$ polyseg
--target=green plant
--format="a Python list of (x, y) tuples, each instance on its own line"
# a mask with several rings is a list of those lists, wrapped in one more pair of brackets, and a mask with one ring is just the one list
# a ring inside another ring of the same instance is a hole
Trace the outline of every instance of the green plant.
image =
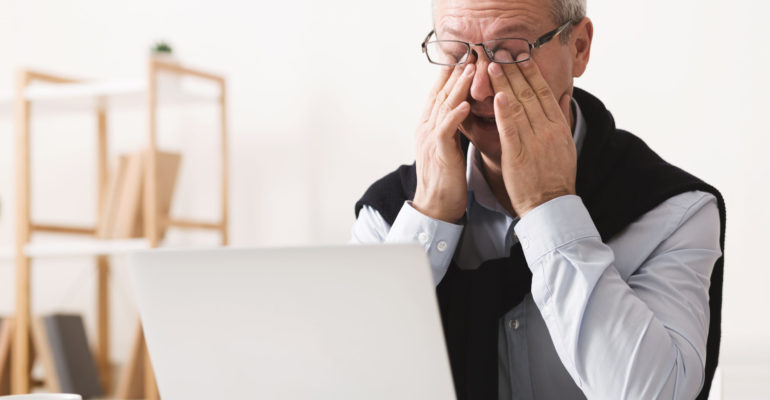
[(155, 54), (172, 54), (173, 50), (169, 44), (165, 42), (161, 41), (160, 42), (156, 42), (156, 44), (151, 48), (151, 52)]

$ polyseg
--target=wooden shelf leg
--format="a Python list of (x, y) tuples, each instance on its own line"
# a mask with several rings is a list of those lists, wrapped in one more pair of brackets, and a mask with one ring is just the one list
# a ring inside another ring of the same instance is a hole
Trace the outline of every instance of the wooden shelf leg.
[(15, 239), (16, 289), (15, 329), (12, 355), (11, 382), (11, 390), (13, 394), (24, 394), (29, 392), (30, 388), (29, 370), (32, 363), (29, 355), (30, 349), (30, 260), (24, 253), (24, 247), (30, 240), (30, 153), (30, 103), (24, 97), (24, 91), (30, 79), (28, 71), (20, 71), (16, 81), (16, 90), (14, 102), (14, 120), (17, 142), (16, 155), (17, 159), (16, 192), (16, 235)]
[[(12, 351), (11, 347), (14, 345), (15, 329), (15, 319), (11, 317), (3, 318), (3, 325), (8, 324), (7, 329), (4, 325), (3, 330), (8, 329), (8, 337), (3, 338), (0, 342), (0, 396), (11, 395), (11, 381)], [(37, 356), (35, 343), (32, 337), (28, 338), (29, 345), (27, 355), (29, 360), (34, 360)], [(30, 367), (26, 374), (27, 377), (31, 377), (32, 364), (30, 362)], [(46, 376), (46, 383), (52, 382), (48, 376)], [(32, 380), (28, 379), (30, 386), (32, 386)], [(33, 333), (30, 328), (30, 333)], [(53, 377), (54, 382), (56, 377)]]
[(27, 257), (18, 258), (16, 263), (17, 283), (16, 310), (13, 342), (11, 378), (11, 392), (14, 394), (27, 394), (30, 390), (30, 381), (29, 372), (32, 362), (30, 355), (31, 346), (30, 341), (30, 328), (29, 279), (29, 269), (30, 261)]
[[(97, 333), (96, 360), (100, 375), (100, 380), (105, 393), (111, 393), (112, 387), (111, 375), (110, 344), (109, 276), (110, 270), (108, 257), (100, 255), (97, 259), (97, 285), (96, 289), (97, 295), (96, 309), (97, 321)], [(97, 203), (97, 226), (102, 226), (106, 203), (108, 180), (108, 165), (107, 160), (108, 152), (107, 129), (107, 114), (104, 104), (100, 104), (97, 110)]]
[(106, 205), (106, 200), (108, 187), (108, 151), (107, 128), (107, 116), (106, 111), (101, 105), (97, 112), (97, 200), (97, 221), (101, 222), (100, 219), (104, 217), (104, 208)]
[(97, 302), (96, 306), (97, 320), (97, 340), (96, 353), (97, 365), (99, 370), (101, 383), (105, 393), (111, 393), (111, 372), (110, 349), (110, 332), (109, 325), (110, 319), (109, 304), (109, 262), (107, 256), (99, 256), (97, 259)]
[(144, 219), (144, 230), (145, 236), (148, 240), (151, 248), (158, 247), (160, 240), (158, 226), (158, 214), (157, 177), (157, 136), (156, 132), (157, 128), (156, 120), (157, 108), (157, 68), (151, 60), (149, 67), (148, 80), (148, 99), (147, 97), (149, 131), (147, 147), (145, 156), (144, 201), (143, 205)]

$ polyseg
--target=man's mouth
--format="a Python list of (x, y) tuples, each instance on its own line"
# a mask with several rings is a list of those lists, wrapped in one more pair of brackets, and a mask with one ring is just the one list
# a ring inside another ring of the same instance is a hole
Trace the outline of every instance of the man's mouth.
[(473, 114), (476, 118), (484, 122), (493, 123), (495, 123), (496, 122), (494, 114), (489, 115), (485, 115)]

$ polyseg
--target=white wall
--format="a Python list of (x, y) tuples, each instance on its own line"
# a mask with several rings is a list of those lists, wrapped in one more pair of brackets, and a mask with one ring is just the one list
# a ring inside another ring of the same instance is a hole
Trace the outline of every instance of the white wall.
[[(183, 62), (225, 74), (229, 80), (232, 168), (231, 235), (233, 244), (264, 245), (339, 243), (346, 241), (353, 218), (353, 203), (373, 180), (413, 157), (412, 132), (434, 72), (419, 52), (419, 43), (430, 28), (429, 1), (364, 2), (351, 0), (270, 2), (216, 1), (24, 1), (0, 0), (0, 92), (11, 90), (13, 70), (24, 65), (82, 78), (141, 77), (149, 45), (160, 38), (171, 42)], [(722, 357), (725, 365), (770, 364), (770, 324), (764, 316), (770, 303), (770, 266), (763, 255), (770, 212), (763, 204), (768, 196), (770, 130), (765, 124), (770, 65), (768, 3), (749, 0), (727, 2), (712, 0), (621, 2), (606, 0), (589, 0), (589, 15), (595, 22), (595, 40), (588, 72), (576, 84), (598, 95), (615, 115), (618, 126), (637, 133), (663, 156), (717, 186), (727, 198), (728, 222)], [(36, 166), (34, 216), (64, 222), (93, 221), (93, 199), (93, 186), (83, 173), (93, 166), (93, 117), (86, 115), (48, 117), (35, 125)], [(175, 212), (205, 217), (217, 198), (203, 184), (216, 183), (216, 171), (204, 167), (210, 145), (205, 136), (214, 126), (214, 115), (204, 107), (196, 107), (192, 113), (171, 109), (160, 125), (166, 146), (185, 150), (186, 162)], [(91, 324), (92, 268), (88, 260), (42, 261), (36, 264), (34, 304), (38, 311), (73, 310), (86, 313)], [(13, 241), (13, 139), (9, 115), (0, 113), (0, 247)], [(125, 272), (118, 266), (114, 281), (115, 357), (122, 360), (127, 352), (134, 312)], [(141, 146), (146, 124), (141, 110), (115, 110), (109, 122), (115, 153)], [(0, 314), (13, 310), (12, 263), (0, 260)], [(193, 240), (190, 236), (176, 232), (175, 241)]]

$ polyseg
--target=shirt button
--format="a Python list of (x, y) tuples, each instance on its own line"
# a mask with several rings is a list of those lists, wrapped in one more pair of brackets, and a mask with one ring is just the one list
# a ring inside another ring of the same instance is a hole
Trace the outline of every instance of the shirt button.
[(518, 330), (520, 324), (518, 319), (512, 319), (514, 320), (509, 320), (509, 327), (513, 330)]
[(525, 250), (526, 249), (529, 247), (529, 240), (525, 237), (523, 238), (519, 238), (522, 246)]
[(418, 240), (421, 245), (425, 245), (429, 240), (429, 237), (427, 233), (423, 232), (420, 232), (418, 236)]
[(446, 242), (442, 240), (437, 243), (437, 248), (439, 252), (444, 252), (447, 248), (447, 244)]

